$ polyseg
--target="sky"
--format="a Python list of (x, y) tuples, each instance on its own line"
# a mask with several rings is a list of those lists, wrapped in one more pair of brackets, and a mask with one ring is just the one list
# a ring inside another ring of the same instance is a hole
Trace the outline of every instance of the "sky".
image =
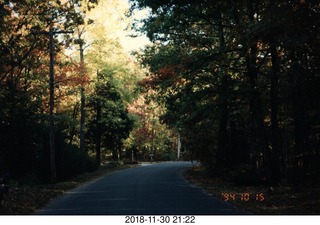
[(146, 36), (136, 37), (137, 38), (126, 37), (125, 35), (120, 37), (120, 41), (122, 45), (126, 52), (128, 52), (137, 51), (145, 46), (150, 43)]
[[(100, 38), (104, 38), (104, 35), (108, 36), (108, 38), (114, 38), (119, 40), (125, 52), (129, 54), (133, 51), (138, 51), (143, 48), (150, 43), (147, 37), (143, 35), (136, 37), (129, 36), (136, 33), (131, 30), (126, 29), (130, 23), (130, 20), (145, 18), (148, 14), (148, 10), (144, 10), (135, 12), (133, 18), (127, 18), (125, 15), (125, 11), (129, 10), (129, 0), (101, 0), (98, 5), (92, 10), (88, 13), (88, 17), (94, 20), (97, 27), (90, 27), (89, 30), (92, 28), (94, 30), (101, 29), (100, 34)], [(93, 42), (93, 38), (97, 38), (98, 33), (91, 33), (88, 29), (85, 33), (88, 44)], [(73, 54), (74, 49), (72, 49), (66, 54), (70, 55)]]
[[(129, 37), (130, 34), (132, 34), (132, 32), (124, 31), (122, 35), (120, 35), (120, 41), (122, 45), (126, 52), (137, 51), (145, 46), (145, 45), (150, 44), (150, 42), (146, 36), (144, 35), (133, 38), (134, 37)], [(148, 10), (144, 10), (135, 13), (133, 18), (131, 19), (140, 19), (144, 17), (148, 14)], [(129, 6), (129, 0), (119, 0), (120, 4), (124, 5), (123, 6), (128, 8)]]

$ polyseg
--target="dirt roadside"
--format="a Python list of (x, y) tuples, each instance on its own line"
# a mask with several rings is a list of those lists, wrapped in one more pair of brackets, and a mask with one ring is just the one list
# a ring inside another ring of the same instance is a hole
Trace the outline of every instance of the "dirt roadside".
[[(304, 188), (282, 187), (248, 186), (236, 186), (229, 182), (220, 179), (207, 177), (202, 171), (196, 168), (188, 169), (184, 174), (185, 178), (190, 182), (204, 189), (205, 191), (233, 204), (255, 215), (320, 215), (320, 188)], [(139, 165), (126, 165), (114, 167), (103, 166), (95, 172), (82, 174), (66, 181), (58, 183), (54, 185), (34, 185), (14, 186), (10, 187), (10, 191), (6, 198), (5, 206), (0, 209), (0, 215), (32, 215), (36, 210), (45, 206), (51, 200), (69, 190), (107, 174), (118, 170), (135, 167)]]
[(241, 208), (255, 215), (320, 215), (320, 188), (286, 187), (285, 186), (279, 187), (253, 186), (237, 186), (229, 182), (216, 178), (210, 178), (207, 176), (200, 170), (196, 168), (193, 168), (185, 171), (184, 175), (188, 181), (204, 189), (208, 193), (212, 194)]
[(6, 196), (5, 203), (4, 207), (0, 207), (0, 215), (31, 215), (37, 210), (43, 207), (49, 203), (53, 199), (57, 197), (67, 191), (75, 188), (87, 182), (91, 181), (109, 173), (119, 170), (135, 167), (139, 165), (134, 165), (112, 166), (105, 165), (100, 167), (97, 171), (90, 173), (86, 173), (72, 178), (66, 181), (60, 182), (53, 185), (49, 184), (43, 185), (21, 185), (11, 184), (9, 192)]

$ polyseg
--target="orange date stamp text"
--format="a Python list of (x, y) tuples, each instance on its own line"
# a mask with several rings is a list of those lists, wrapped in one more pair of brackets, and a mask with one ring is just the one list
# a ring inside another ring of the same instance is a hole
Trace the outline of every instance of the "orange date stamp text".
[(221, 194), (225, 201), (243, 201), (247, 202), (251, 200), (261, 202), (265, 200), (265, 198), (264, 193), (221, 193)]

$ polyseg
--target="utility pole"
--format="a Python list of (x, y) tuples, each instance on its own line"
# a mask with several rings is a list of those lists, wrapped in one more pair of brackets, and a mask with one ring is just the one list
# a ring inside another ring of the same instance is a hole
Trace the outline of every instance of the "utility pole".
[(179, 162), (180, 157), (181, 145), (180, 130), (178, 130), (178, 134), (177, 147), (177, 159)]
[(96, 139), (97, 137), (96, 150), (96, 159), (99, 166), (100, 166), (101, 160), (101, 141), (102, 133), (101, 116), (102, 110), (100, 96), (99, 97), (100, 87), (98, 86), (100, 83), (101, 82), (100, 77), (99, 70), (97, 70), (97, 77), (98, 85), (96, 86), (96, 93), (98, 96), (96, 104), (97, 110), (96, 114), (97, 128), (97, 132)]
[[(85, 142), (85, 130), (86, 110), (85, 112), (86, 99), (85, 88), (83, 84), (81, 84), (80, 91), (80, 99), (81, 97), (80, 104), (80, 132), (79, 130), (80, 136), (80, 149), (83, 153), (84, 152), (86, 151)], [(86, 44), (83, 38), (83, 36), (86, 31), (85, 32), (85, 27), (82, 27), (78, 26), (77, 29), (77, 38), (74, 42), (79, 45), (80, 57), (80, 77), (83, 78), (85, 74), (84, 54), (84, 51), (87, 46), (85, 46)]]
[(49, 113), (50, 120), (49, 137), (50, 160), (51, 178), (51, 182), (53, 185), (56, 181), (56, 173), (55, 152), (55, 138), (54, 117), (54, 35), (56, 34), (69, 33), (73, 33), (73, 31), (68, 31), (54, 30), (53, 26), (51, 21), (49, 32), (42, 31), (38, 32), (31, 31), (33, 32), (30, 33), (35, 34), (42, 34), (49, 35), (50, 60), (49, 87), (49, 94), (50, 92), (49, 101), (49, 108), (50, 106)]
[[(83, 85), (81, 85), (80, 90), (81, 99), (80, 110), (80, 149), (81, 151), (85, 151), (85, 134), (84, 130), (85, 124), (85, 116), (86, 118), (85, 111), (85, 107), (86, 101), (85, 90)], [(79, 36), (79, 40), (80, 54), (80, 75), (82, 79), (83, 77), (85, 72), (84, 57), (84, 43), (83, 39), (80, 38), (80, 34)]]

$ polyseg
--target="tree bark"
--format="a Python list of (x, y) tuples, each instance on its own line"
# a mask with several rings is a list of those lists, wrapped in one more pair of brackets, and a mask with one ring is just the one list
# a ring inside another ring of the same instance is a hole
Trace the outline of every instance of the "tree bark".
[[(221, 71), (221, 79), (219, 101), (220, 116), (219, 121), (218, 145), (217, 162), (217, 167), (221, 169), (222, 169), (228, 166), (228, 140), (227, 135), (228, 113), (228, 106), (227, 91), (229, 86), (228, 83), (228, 79), (226, 73), (225, 75), (223, 71)], [(222, 14), (220, 9), (218, 9), (217, 12), (216, 16), (217, 22), (219, 25), (217, 27), (219, 35), (219, 48), (221, 56), (223, 56), (225, 51), (226, 46), (223, 27), (222, 18)]]
[(101, 118), (101, 103), (99, 97), (97, 100), (97, 113), (96, 117), (97, 123), (97, 129), (96, 146), (96, 160), (99, 166), (101, 162), (101, 139), (102, 135)]
[[(81, 151), (85, 151), (85, 130), (84, 132), (85, 126), (85, 115), (86, 117), (85, 110), (85, 104), (86, 99), (84, 86), (82, 85), (80, 88), (81, 101), (80, 106), (80, 149)], [(81, 65), (80, 72), (80, 76), (83, 77), (84, 73), (84, 54), (83, 41), (81, 40), (79, 41), (80, 51), (80, 67)]]
[(228, 141), (227, 134), (228, 114), (228, 101), (226, 95), (227, 83), (227, 79), (223, 73), (222, 76), (221, 85), (220, 89), (219, 104), (220, 115), (219, 120), (218, 142), (217, 165), (218, 169), (223, 169), (227, 167), (231, 163), (228, 163), (228, 151)]
[(50, 38), (50, 79), (49, 83), (50, 95), (49, 99), (50, 115), (50, 129), (49, 133), (50, 149), (50, 155), (51, 175), (51, 182), (52, 184), (56, 183), (56, 172), (55, 151), (55, 135), (54, 114), (54, 49), (53, 36), (54, 34), (52, 25), (51, 25), (49, 34)]
[[(74, 124), (72, 122), (70, 129), (69, 144), (70, 145), (72, 145), (74, 137), (76, 133), (76, 128)], [(76, 118), (78, 113), (79, 107), (79, 103), (76, 103), (74, 107), (73, 113), (72, 117), (73, 121), (76, 121)]]
[(279, 95), (278, 91), (278, 87), (280, 68), (280, 63), (278, 53), (274, 44), (271, 42), (271, 59), (272, 63), (271, 84), (270, 96), (271, 98), (271, 138), (272, 148), (270, 154), (270, 158), (268, 167), (270, 167), (271, 171), (271, 179), (274, 184), (279, 184), (281, 179), (280, 156), (281, 148), (279, 142), (280, 133), (279, 131), (278, 112), (279, 100), (278, 95)]
[[(258, 74), (256, 62), (257, 52), (257, 41), (255, 41), (249, 49), (245, 58), (246, 58), (247, 75), (249, 79), (250, 88), (249, 97), (250, 110), (252, 118), (251, 133), (251, 142), (252, 160), (253, 168), (258, 169), (265, 160), (264, 159), (266, 156), (268, 150), (267, 141), (267, 136), (265, 131), (264, 118), (262, 110), (262, 105), (260, 93), (257, 86), (257, 72)], [(261, 153), (265, 156), (261, 159)]]

